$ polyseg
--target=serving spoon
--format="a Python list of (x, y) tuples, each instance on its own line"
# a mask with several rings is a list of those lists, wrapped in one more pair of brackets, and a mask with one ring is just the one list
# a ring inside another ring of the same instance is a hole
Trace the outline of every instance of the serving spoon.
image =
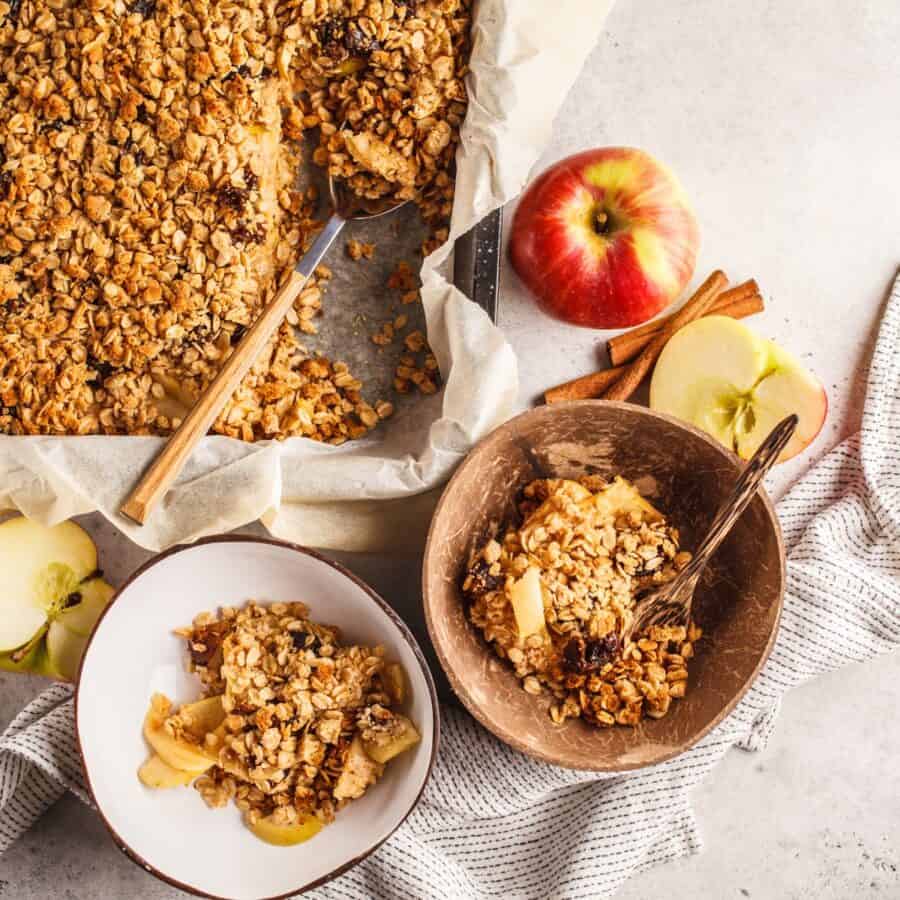
[(141, 526), (155, 505), (165, 494), (178, 475), (197, 443), (206, 434), (289, 311), (310, 277), (348, 221), (373, 219), (395, 211), (408, 201), (393, 202), (385, 198), (374, 200), (360, 197), (329, 173), (328, 188), (333, 211), (321, 232), (296, 265), (290, 277), (263, 309), (253, 324), (243, 336), (216, 376), (173, 434), (120, 508), (120, 512)]
[(625, 640), (633, 640), (654, 625), (684, 626), (689, 622), (694, 594), (700, 575), (717, 549), (756, 494), (760, 484), (790, 440), (798, 424), (798, 415), (790, 415), (774, 427), (745, 466), (728, 496), (717, 512), (706, 536), (698, 547), (689, 563), (673, 580), (646, 594), (637, 601), (631, 625), (626, 631)]

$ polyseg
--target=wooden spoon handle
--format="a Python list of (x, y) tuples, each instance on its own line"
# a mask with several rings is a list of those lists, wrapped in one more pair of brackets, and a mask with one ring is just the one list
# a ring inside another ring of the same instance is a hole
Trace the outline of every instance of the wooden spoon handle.
[(697, 548), (691, 561), (679, 576), (688, 579), (699, 574), (755, 496), (761, 483), (793, 436), (799, 421), (797, 414), (791, 414), (776, 425), (755, 452), (742, 471), (730, 493), (717, 512), (706, 536)]
[(138, 524), (143, 524), (151, 510), (172, 484), (199, 440), (206, 435), (223, 408), (281, 323), (328, 248), (343, 228), (346, 220), (335, 213), (285, 283), (263, 310), (223, 365), (215, 378), (155, 459), (119, 510)]
[(756, 495), (762, 481), (790, 440), (798, 424), (798, 415), (790, 415), (775, 426), (745, 466), (725, 501), (720, 506), (705, 537), (697, 547), (690, 562), (672, 581), (638, 601), (626, 638), (635, 639), (653, 625), (686, 625), (689, 620), (695, 588), (702, 571), (738, 519)]

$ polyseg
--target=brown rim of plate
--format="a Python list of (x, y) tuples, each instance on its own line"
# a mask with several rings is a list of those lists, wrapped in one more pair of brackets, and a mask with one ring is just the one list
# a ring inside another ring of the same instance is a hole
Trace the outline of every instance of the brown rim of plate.
[[(741, 460), (704, 431), (676, 417), (625, 401), (581, 400), (536, 407), (519, 414), (498, 426), (475, 445), (455, 471), (442, 493), (431, 520), (425, 547), (422, 572), (422, 596), (427, 630), (439, 661), (453, 691), (470, 714), (485, 728), (510, 747), (532, 758), (566, 769), (610, 773), (633, 771), (670, 760), (695, 745), (730, 714), (745, 695), (765, 664), (769, 657), (779, 630), (784, 601), (786, 574), (786, 559), (783, 536), (774, 506), (764, 486), (758, 494), (772, 523), (779, 554), (781, 587), (776, 600), (776, 612), (770, 635), (756, 666), (735, 694), (712, 720), (678, 747), (648, 763), (628, 763), (617, 765), (596, 765), (585, 759), (585, 765), (575, 765), (561, 760), (553, 754), (530, 746), (513, 734), (500, 729), (482, 712), (465, 685), (452, 670), (440, 642), (436, 641), (429, 595), (428, 561), (432, 551), (432, 543), (435, 527), (454, 485), (473, 462), (477, 450), (499, 435), (516, 429), (519, 422), (527, 417), (553, 415), (548, 411), (581, 407), (587, 411), (598, 406), (639, 412), (679, 427), (705, 442), (739, 470)], [(477, 635), (485, 653), (491, 652), (482, 636)], [(466, 626), (472, 627), (466, 617)]]
[(419, 801), (433, 771), (440, 739), (440, 720), (437, 694), (432, 675), (417, 640), (395, 610), (371, 587), (342, 565), (309, 548), (278, 539), (246, 535), (219, 535), (199, 539), (194, 543), (175, 546), (156, 555), (137, 568), (117, 590), (97, 621), (82, 655), (75, 686), (75, 731), (80, 760), (89, 794), (105, 826), (119, 850), (135, 864), (161, 881), (191, 894), (211, 900), (234, 900), (227, 897), (207, 893), (195, 887), (179, 881), (158, 870), (132, 849), (114, 830), (96, 799), (82, 748), (78, 715), (82, 668), (93, 640), (105, 615), (127, 587), (144, 572), (169, 556), (206, 544), (247, 542), (273, 545), (286, 548), (315, 559), (326, 564), (355, 583), (388, 615), (412, 650), (424, 674), (432, 707), (433, 733), (432, 750), (421, 788), (409, 808), (398, 823), (387, 835), (361, 854), (322, 877), (285, 893), (266, 897), (258, 900), (283, 900), (319, 887), (342, 875), (369, 856), (391, 837), (406, 820)]

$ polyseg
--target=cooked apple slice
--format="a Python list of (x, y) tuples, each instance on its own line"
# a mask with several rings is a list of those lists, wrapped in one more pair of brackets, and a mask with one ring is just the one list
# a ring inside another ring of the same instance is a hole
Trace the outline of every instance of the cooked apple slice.
[(216, 732), (225, 719), (226, 714), (222, 704), (222, 695), (216, 695), (183, 705), (178, 709), (178, 715), (184, 719), (186, 730), (193, 736), (202, 742), (207, 734)]
[(395, 703), (402, 704), (405, 702), (407, 695), (407, 681), (405, 672), (402, 666), (398, 663), (391, 663), (386, 666), (384, 672), (384, 681), (387, 692)]
[(292, 846), (306, 841), (315, 836), (322, 828), (322, 822), (314, 815), (309, 815), (292, 824), (276, 824), (271, 817), (264, 817), (253, 823), (247, 823), (250, 830), (259, 838), (268, 843), (279, 846)]
[(85, 531), (73, 522), (64, 522), (52, 527), (44, 526), (23, 517), (9, 519), (0, 526), (0, 570), (3, 574), (0, 586), (0, 652), (14, 650), (27, 644), (46, 622), (62, 609), (68, 596), (76, 590), (79, 584), (98, 568), (96, 546)]
[(808, 446), (822, 428), (827, 412), (827, 397), (823, 388), (795, 357), (771, 342), (759, 337), (743, 323), (725, 316), (710, 316), (691, 323), (676, 334), (665, 347), (655, 368), (651, 384), (650, 399), (652, 408), (674, 415), (698, 426), (744, 458), (749, 458), (774, 425), (793, 412), (799, 416), (799, 423), (793, 438), (780, 457), (783, 462)]
[(201, 774), (213, 765), (213, 761), (198, 748), (176, 739), (161, 728), (152, 729), (145, 726), (144, 735), (150, 745), (162, 759), (171, 767), (195, 774)]
[(614, 481), (595, 494), (588, 500), (582, 502), (591, 504), (602, 518), (615, 517), (632, 512), (639, 512), (651, 519), (662, 519), (661, 515), (650, 502), (645, 499), (633, 484), (618, 476)]
[(363, 750), (376, 762), (383, 764), (414, 746), (421, 740), (421, 736), (411, 721), (406, 716), (396, 715), (403, 728), (386, 743), (362, 742)]
[(545, 622), (543, 596), (539, 570), (533, 566), (525, 571), (523, 576), (512, 584), (510, 591), (510, 600), (513, 610), (520, 639), (524, 639), (533, 634), (544, 632), (546, 626)]
[(358, 734), (352, 741), (341, 773), (335, 785), (333, 793), (335, 799), (357, 799), (362, 796), (370, 785), (374, 783), (383, 771), (383, 766), (368, 755)]
[(153, 697), (144, 721), (143, 733), (146, 740), (163, 761), (173, 768), (196, 774), (202, 773), (213, 765), (213, 761), (200, 747), (175, 738), (164, 729), (163, 724), (172, 706), (166, 697), (158, 694)]
[(592, 496), (590, 491), (578, 482), (568, 479), (548, 479), (546, 483), (550, 494), (531, 514), (523, 525), (522, 531), (535, 527), (545, 522), (550, 516), (558, 511), (562, 498), (576, 503), (588, 499)]
[(142, 765), (138, 771), (138, 777), (145, 786), (155, 789), (166, 789), (189, 784), (197, 776), (193, 773), (176, 769), (167, 764), (158, 754), (152, 754)]

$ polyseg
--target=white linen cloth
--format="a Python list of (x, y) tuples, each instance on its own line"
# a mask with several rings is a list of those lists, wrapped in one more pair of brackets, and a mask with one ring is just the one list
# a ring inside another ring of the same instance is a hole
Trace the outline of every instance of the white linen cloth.
[[(454, 900), (609, 897), (634, 871), (699, 851), (701, 843), (688, 795), (731, 747), (759, 750), (772, 732), (783, 692), (819, 674), (896, 648), (900, 642), (900, 454), (900, 278), (885, 312), (870, 369), (867, 398), (861, 431), (827, 454), (777, 505), (788, 551), (787, 590), (779, 635), (767, 664), (735, 711), (695, 747), (673, 760), (627, 775), (607, 776), (569, 771), (536, 762), (506, 747), (458, 709), (442, 709), (443, 736), (435, 770), (418, 806), (393, 837), (370, 858), (312, 896), (333, 900), (422, 897)], [(68, 788), (88, 803), (73, 733), (71, 688), (54, 685), (27, 707), (0, 739), (0, 853)]]

